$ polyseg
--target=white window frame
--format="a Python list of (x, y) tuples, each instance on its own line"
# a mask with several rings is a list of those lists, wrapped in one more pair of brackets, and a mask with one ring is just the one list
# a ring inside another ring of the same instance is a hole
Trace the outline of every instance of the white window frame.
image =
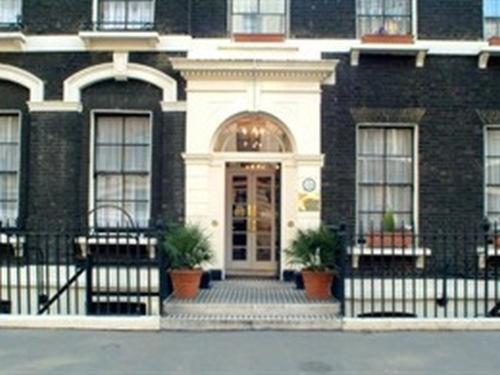
[[(117, 110), (95, 109), (90, 111), (91, 122), (90, 126), (89, 159), (89, 183), (89, 196), (88, 205), (90, 214), (88, 218), (88, 227), (94, 230), (103, 228), (99, 227), (93, 226), (96, 222), (95, 218), (96, 212), (94, 211), (95, 207), (95, 182), (94, 178), (95, 156), (95, 131), (97, 123), (97, 119), (99, 116), (114, 115), (122, 116), (147, 115), (149, 118), (149, 139), (150, 145), (148, 167), (149, 171), (148, 178), (149, 191), (148, 218), (151, 221), (153, 188), (152, 184), (153, 162), (153, 136), (154, 116), (153, 111), (143, 110)], [(106, 229), (112, 230), (115, 228), (111, 227)], [(140, 225), (138, 228), (141, 229)]]
[[(94, 30), (105, 31), (107, 31), (101, 27), (98, 26), (99, 20), (99, 4), (101, 0), (92, 0), (93, 2), (92, 17), (92, 26)], [(156, 0), (151, 0), (153, 8), (153, 26), (156, 22)], [(123, 32), (134, 32), (141, 31), (141, 29), (123, 29)], [(122, 29), (113, 29), (109, 31), (119, 31)]]
[[(412, 1), (411, 8), (411, 13), (412, 11), (411, 18), (411, 35), (416, 39), (418, 39), (418, 5), (417, 0), (410, 0)], [(355, 1), (355, 17), (356, 31), (356, 35), (358, 39), (362, 37), (364, 35), (361, 35), (359, 30), (357, 26), (358, 22), (357, 23), (358, 17), (358, 11), (357, 0), (352, 0)]]
[[(291, 17), (290, 18), (291, 12), (291, 1), (294, 1), (292, 0), (285, 0), (285, 30), (283, 34), (286, 38), (290, 35), (290, 31)], [(230, 36), (234, 35), (233, 34), (233, 25), (232, 21), (233, 13), (233, 1), (235, 0), (227, 0), (227, 29)]]
[[(10, 227), (16, 227), (20, 224), (18, 224), (20, 213), (20, 205), (21, 193), (20, 189), (21, 185), (21, 172), (22, 162), (21, 160), (22, 154), (21, 150), (22, 146), (22, 125), (23, 123), (22, 112), (18, 110), (0, 110), (0, 115), (9, 116), (18, 116), (18, 145), (17, 156), (18, 160), (16, 185), (17, 183), (17, 191), (16, 214), (17, 218), (16, 223), (10, 225)], [(6, 223), (2, 223), (2, 225), (6, 225)], [(0, 222), (2, 219), (0, 216)]]
[(355, 185), (355, 233), (360, 234), (359, 221), (359, 214), (360, 206), (359, 191), (360, 171), (358, 167), (358, 154), (360, 129), (369, 127), (390, 128), (412, 128), (413, 132), (413, 160), (414, 164), (413, 177), (413, 230), (415, 234), (419, 233), (419, 171), (419, 126), (414, 123), (403, 123), (397, 122), (393, 123), (383, 122), (367, 122), (363, 123), (356, 124), (355, 151), (355, 168), (356, 172)]

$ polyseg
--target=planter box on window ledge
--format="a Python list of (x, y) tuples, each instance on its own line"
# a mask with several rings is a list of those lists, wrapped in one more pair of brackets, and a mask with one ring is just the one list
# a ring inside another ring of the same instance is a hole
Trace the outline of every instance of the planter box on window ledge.
[(500, 46), (500, 36), (493, 36), (495, 37), (491, 37), (488, 41), (489, 41), (489, 45), (492, 46)]
[(414, 39), (413, 35), (402, 35), (380, 34), (366, 34), (368, 35), (363, 35), (361, 39), (362, 43), (368, 43), (389, 44), (410, 44), (414, 43)]
[(410, 231), (399, 231), (395, 232), (383, 232), (371, 233), (365, 236), (365, 246), (372, 248), (411, 248), (413, 244), (413, 233)]
[(285, 39), (285, 34), (259, 34), (237, 33), (233, 35), (233, 40), (237, 42), (283, 42)]

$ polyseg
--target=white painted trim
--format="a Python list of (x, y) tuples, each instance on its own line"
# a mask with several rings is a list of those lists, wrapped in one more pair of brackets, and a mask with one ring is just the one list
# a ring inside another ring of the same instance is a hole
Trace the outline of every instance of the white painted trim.
[(0, 32), (0, 52), (17, 52), (23, 50), (26, 42), (26, 36), (21, 32)]
[(107, 50), (116, 51), (145, 50), (154, 49), (160, 40), (159, 34), (157, 32), (139, 31), (82, 31), (77, 35), (82, 39), (89, 50)]
[(425, 59), (428, 53), (428, 48), (424, 48), (413, 45), (399, 44), (362, 44), (352, 48), (350, 52), (351, 60), (351, 66), (358, 66), (360, 57), (363, 54), (377, 54), (381, 55), (404, 56), (415, 56), (415, 66), (418, 68), (423, 68), (425, 63)]
[(173, 102), (177, 101), (177, 83), (173, 78), (158, 70), (151, 67), (135, 63), (124, 63), (122, 53), (114, 53), (114, 62), (95, 65), (81, 70), (69, 77), (64, 82), (63, 97), (65, 102), (81, 102), (81, 91), (85, 88), (103, 80), (113, 79), (118, 80), (135, 79), (149, 83), (161, 89), (163, 93), (163, 102)]
[(413, 190), (414, 190), (413, 205), (414, 232), (418, 234), (419, 228), (419, 168), (418, 170), (419, 162), (419, 125), (414, 123), (392, 123), (386, 122), (382, 123), (374, 122), (366, 122), (362, 123), (356, 124), (355, 149), (355, 167), (356, 171), (355, 202), (355, 232), (359, 233), (358, 221), (359, 203), (359, 180), (358, 157), (359, 135), (359, 129), (363, 127), (376, 127), (395, 128), (400, 127), (413, 128), (413, 136), (414, 142), (413, 149), (414, 153), (413, 157), (414, 163), (414, 172), (413, 179), (414, 183)]
[(11, 315), (0, 316), (0, 327), (4, 329), (67, 329), (90, 330), (132, 331), (160, 331), (160, 316), (140, 317), (100, 317), (78, 316), (35, 316), (21, 315), (19, 316)]
[(19, 68), (11, 65), (0, 64), (0, 80), (4, 80), (16, 83), (26, 88), (30, 91), (30, 101), (44, 101), (44, 84), (42, 80), (28, 71)]
[(94, 109), (90, 111), (90, 121), (89, 164), (89, 168), (88, 172), (89, 180), (88, 209), (92, 214), (87, 218), (89, 222), (89, 227), (92, 227), (95, 222), (95, 212), (93, 212), (95, 207), (94, 203), (95, 199), (94, 182), (95, 182), (94, 173), (94, 166), (95, 162), (94, 158), (95, 142), (95, 133), (96, 117), (100, 115), (104, 116), (109, 115), (121, 115), (125, 116), (130, 115), (148, 115), (150, 120), (149, 127), (150, 135), (149, 139), (150, 145), (148, 165), (149, 163), (149, 174), (148, 178), (149, 190), (148, 219), (151, 218), (152, 209), (153, 185), (152, 187), (153, 159), (153, 137), (154, 115), (152, 111), (144, 110), (127, 110), (105, 109)]
[(314, 81), (322, 82), (328, 78), (335, 72), (338, 60), (281, 60), (247, 59), (205, 59), (171, 58), (174, 69), (179, 70), (186, 79), (213, 78), (218, 80), (229, 77), (248, 78), (282, 79), (292, 79)]
[(495, 331), (500, 330), (500, 320), (492, 318), (456, 319), (449, 318), (425, 319), (403, 318), (392, 319), (348, 318), (342, 318), (342, 330), (359, 332), (366, 331), (441, 331), (445, 330), (462, 331)]
[(373, 248), (369, 246), (364, 246), (360, 245), (360, 246), (349, 247), (347, 252), (352, 258), (351, 266), (355, 269), (359, 268), (359, 261), (361, 256), (374, 257), (411, 257), (416, 258), (416, 269), (423, 269), (425, 265), (425, 259), (433, 254), (432, 253), (431, 249), (418, 247), (398, 248), (389, 247), (385, 248)]
[(82, 112), (83, 108), (81, 102), (75, 102), (53, 101), (30, 102), (27, 103), (29, 108), (30, 112)]
[(176, 101), (168, 102), (162, 101), (164, 102), (161, 102), (162, 111), (165, 112), (186, 112), (187, 110), (187, 102), (185, 101)]

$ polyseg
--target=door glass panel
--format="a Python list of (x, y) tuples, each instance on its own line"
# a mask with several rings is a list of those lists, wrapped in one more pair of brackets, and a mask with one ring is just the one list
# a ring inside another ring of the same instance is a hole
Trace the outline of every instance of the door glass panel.
[(248, 222), (248, 176), (233, 176), (231, 181), (232, 185), (232, 204), (231, 208), (232, 222), (232, 258), (236, 261), (243, 261), (247, 260), (248, 256), (247, 252), (248, 248), (248, 234), (247, 230)]
[(273, 182), (271, 176), (258, 176), (256, 179), (256, 215), (255, 219), (256, 223), (256, 240), (257, 244), (256, 261), (271, 261), (272, 255), (271, 253), (273, 225), (273, 203)]

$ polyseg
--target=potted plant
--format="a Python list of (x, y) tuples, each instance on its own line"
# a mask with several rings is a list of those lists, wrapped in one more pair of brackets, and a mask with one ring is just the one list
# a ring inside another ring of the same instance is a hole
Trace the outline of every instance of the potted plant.
[(383, 217), (383, 229), (379, 232), (372, 232), (365, 238), (366, 242), (366, 246), (377, 248), (408, 248), (412, 246), (413, 238), (412, 232), (404, 229), (397, 230), (394, 213), (391, 211), (387, 211)]
[(337, 237), (323, 225), (317, 229), (299, 230), (295, 238), (285, 253), (288, 257), (290, 263), (302, 266), (302, 276), (307, 298), (311, 299), (320, 300), (330, 299), (331, 295), (332, 284), (335, 276), (335, 259), (337, 247)]
[(163, 248), (170, 262), (170, 269), (169, 274), (171, 278), (173, 286), (173, 292), (175, 297), (183, 299), (195, 298), (198, 294), (203, 271), (201, 267), (204, 263), (209, 262), (213, 259), (213, 253), (208, 238), (203, 231), (198, 225), (190, 224), (174, 227), (167, 232)]

